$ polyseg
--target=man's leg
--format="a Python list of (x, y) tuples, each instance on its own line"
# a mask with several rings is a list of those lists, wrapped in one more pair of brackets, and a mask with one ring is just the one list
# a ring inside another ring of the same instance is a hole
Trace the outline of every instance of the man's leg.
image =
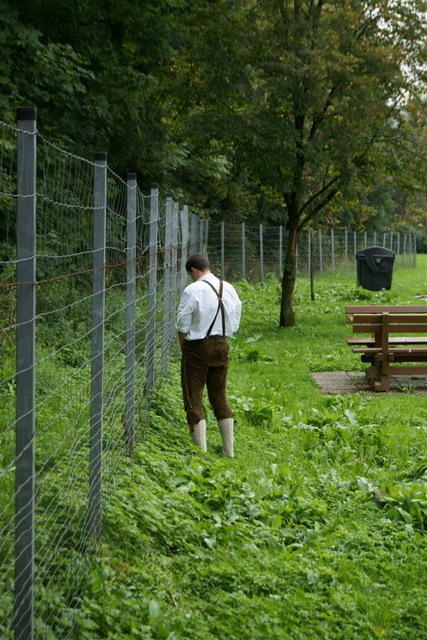
[(196, 343), (193, 345), (186, 343), (183, 348), (183, 353), (181, 363), (181, 382), (183, 394), (184, 406), (186, 413), (191, 437), (194, 443), (204, 451), (207, 451), (206, 434), (206, 422), (204, 414), (202, 399), (204, 386), (206, 382), (207, 367), (198, 356)]
[(223, 454), (228, 457), (234, 457), (234, 425), (233, 414), (227, 400), (226, 392), (227, 365), (219, 367), (209, 367), (206, 381), (208, 392), (208, 396), (217, 420), (223, 444)]

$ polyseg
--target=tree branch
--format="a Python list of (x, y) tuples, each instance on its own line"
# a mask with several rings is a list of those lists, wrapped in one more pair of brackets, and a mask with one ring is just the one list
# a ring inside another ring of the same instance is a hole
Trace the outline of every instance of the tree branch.
[(336, 182), (341, 178), (341, 174), (339, 174), (332, 179), (327, 183), (307, 200), (302, 206), (300, 209), (300, 214), (302, 214), (307, 207), (314, 202), (314, 200), (320, 196), (326, 191)]
[(316, 6), (315, 7), (315, 19), (313, 25), (314, 26), (316, 26), (320, 18), (320, 16), (324, 2), (324, 0), (318, 0), (318, 2)]
[(314, 115), (312, 125), (308, 136), (308, 140), (312, 141), (320, 125), (324, 119), (328, 109), (332, 104), (334, 98), (338, 90), (342, 88), (346, 83), (341, 82), (332, 86), (330, 90), (322, 110), (319, 115)]
[(287, 5), (287, 1), (285, 0), (277, 0), (277, 2), (282, 19), (285, 25), (286, 27), (288, 23), (288, 16)]
[[(342, 178), (342, 174), (338, 174), (326, 183), (303, 204), (299, 211), (300, 216), (312, 203), (330, 188), (334, 184)], [(366, 160), (366, 156), (373, 145), (378, 139), (380, 135), (380, 130), (377, 130), (371, 137), (364, 150), (352, 158), (351, 163), (357, 167), (361, 167)], [(298, 227), (300, 231), (316, 214), (319, 211), (335, 196), (339, 189), (334, 189), (308, 214), (302, 219)], [(391, 115), (398, 105), (403, 96), (399, 95), (390, 107), (388, 117)]]
[(332, 200), (339, 191), (339, 189), (337, 188), (331, 191), (312, 211), (303, 218), (297, 228), (298, 233), (300, 233), (306, 224), (315, 217), (318, 212), (327, 204)]

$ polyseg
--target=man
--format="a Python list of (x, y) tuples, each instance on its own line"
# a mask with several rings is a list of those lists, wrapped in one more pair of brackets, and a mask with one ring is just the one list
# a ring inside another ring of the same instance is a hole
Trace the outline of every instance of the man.
[(206, 384), (209, 399), (219, 426), (223, 444), (223, 455), (234, 458), (234, 425), (233, 414), (228, 404), (226, 394), (226, 382), (229, 346), (226, 338), (231, 335), (238, 329), (241, 312), (241, 301), (232, 285), (217, 278), (211, 273), (208, 259), (203, 254), (197, 253), (190, 256), (186, 263), (186, 270), (193, 281), (183, 292), (177, 314), (176, 327), (182, 352), (181, 379), (185, 410), (192, 440), (203, 451), (207, 451), (206, 434), (206, 422), (202, 403), (203, 389)]

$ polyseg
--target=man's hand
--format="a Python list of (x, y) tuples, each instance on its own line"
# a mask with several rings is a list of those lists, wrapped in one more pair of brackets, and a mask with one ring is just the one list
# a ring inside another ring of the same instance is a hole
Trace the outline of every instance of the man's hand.
[(183, 348), (184, 342), (187, 334), (182, 332), (178, 332), (178, 337), (181, 350), (182, 352)]

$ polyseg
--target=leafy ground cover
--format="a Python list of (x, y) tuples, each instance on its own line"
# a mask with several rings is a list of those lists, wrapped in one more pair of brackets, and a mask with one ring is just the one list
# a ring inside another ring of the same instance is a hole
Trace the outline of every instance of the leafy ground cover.
[[(178, 358), (171, 364), (170, 375), (155, 392), (149, 438), (139, 446), (133, 460), (116, 459), (114, 482), (110, 482), (105, 497), (104, 535), (96, 555), (82, 563), (73, 547), (72, 535), (57, 570), (59, 578), (53, 591), (39, 593), (37, 627), (40, 638), (108, 639), (229, 640), (366, 640), (384, 638), (391, 640), (418, 640), (427, 637), (425, 532), (427, 525), (427, 396), (412, 395), (410, 383), (401, 395), (322, 396), (309, 374), (312, 370), (361, 370), (361, 364), (344, 342), (350, 328), (344, 322), (344, 306), (353, 302), (420, 303), (418, 296), (426, 295), (427, 257), (420, 256), (417, 269), (397, 269), (391, 292), (369, 293), (355, 287), (353, 276), (319, 278), (315, 302), (309, 300), (308, 282), (299, 280), (296, 295), (298, 327), (278, 330), (279, 282), (273, 278), (259, 285), (240, 281), (237, 286), (244, 302), (243, 327), (232, 343), (229, 393), (236, 415), (236, 460), (220, 457), (220, 438), (209, 409), (209, 453), (204, 455), (190, 445), (184, 420), (179, 385)], [(77, 596), (69, 600), (73, 572), (84, 570), (88, 577)], [(67, 481), (58, 467), (47, 501), (58, 500), (55, 486)]]
[(417, 269), (397, 270), (392, 291), (372, 294), (355, 288), (352, 276), (319, 279), (316, 302), (309, 302), (307, 281), (297, 283), (298, 328), (278, 330), (278, 282), (273, 279), (261, 285), (238, 284), (244, 303), (244, 317), (241, 331), (234, 341), (229, 388), (237, 419), (237, 458), (232, 461), (219, 457), (220, 441), (210, 413), (209, 453), (203, 456), (189, 445), (182, 414), (176, 366), (156, 398), (156, 414), (148, 442), (141, 447), (132, 466), (125, 466), (118, 475), (118, 488), (107, 505), (106, 530), (100, 559), (91, 576), (90, 593), (84, 600), (84, 623), (91, 627), (87, 637), (126, 638), (250, 639), (337, 640), (384, 638), (407, 640), (427, 637), (425, 595), (426, 558), (423, 552), (427, 522), (426, 469), (427, 397), (406, 394), (323, 397), (308, 374), (315, 370), (360, 370), (361, 364), (344, 342), (349, 330), (344, 321), (344, 305), (354, 302), (416, 303), (425, 292), (426, 259), (421, 257)]

